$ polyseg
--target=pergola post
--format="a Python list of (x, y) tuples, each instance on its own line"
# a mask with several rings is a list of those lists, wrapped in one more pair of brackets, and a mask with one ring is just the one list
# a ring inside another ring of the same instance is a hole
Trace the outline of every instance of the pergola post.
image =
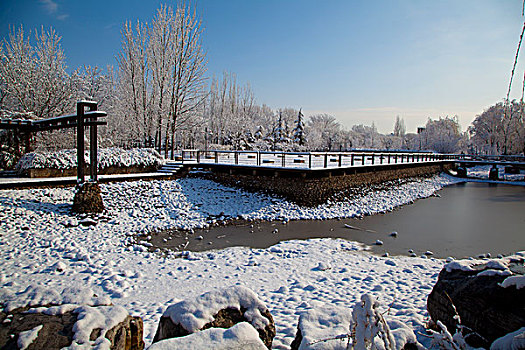
[(84, 184), (84, 169), (85, 165), (84, 156), (84, 105), (81, 101), (77, 101), (77, 114), (76, 112), (77, 119), (77, 183)]
[[(98, 160), (97, 137), (97, 125), (91, 125), (90, 128), (90, 182), (98, 182), (98, 163), (97, 165)], [(88, 108), (91, 111), (97, 111), (97, 105), (96, 103)], [(90, 121), (95, 121), (95, 118), (91, 118)]]

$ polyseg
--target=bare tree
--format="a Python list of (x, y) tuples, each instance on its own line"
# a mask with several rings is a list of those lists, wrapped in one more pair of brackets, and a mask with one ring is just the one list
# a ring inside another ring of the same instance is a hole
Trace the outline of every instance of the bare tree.
[(190, 122), (191, 118), (202, 104), (205, 98), (204, 87), (206, 79), (205, 75), (207, 62), (206, 58), (206, 54), (203, 49), (201, 41), (201, 36), (203, 29), (201, 20), (197, 17), (196, 10), (185, 4), (183, 4), (177, 8), (175, 16), (174, 50), (172, 54), (174, 55), (174, 63), (171, 69), (172, 85), (169, 106), (171, 149), (171, 156), (173, 157), (175, 142), (175, 132), (179, 126)]
[(151, 120), (149, 111), (150, 105), (150, 99), (148, 93), (148, 83), (149, 73), (147, 51), (147, 31), (146, 26), (137, 21), (134, 30), (130, 22), (126, 22), (122, 30), (122, 48), (117, 57), (119, 70), (118, 77), (118, 90), (120, 105), (119, 111), (122, 118), (127, 119), (129, 127), (129, 133), (130, 141), (145, 140), (151, 136)]
[(172, 67), (174, 63), (173, 49), (175, 37), (174, 36), (176, 29), (173, 27), (175, 23), (172, 9), (165, 6), (161, 6), (156, 15), (152, 23), (148, 28), (149, 43), (148, 48), (148, 54), (150, 58), (150, 64), (152, 76), (152, 98), (155, 102), (153, 106), (156, 118), (155, 123), (155, 140), (156, 146), (159, 152), (161, 151), (162, 139), (162, 132), (164, 128), (166, 140), (168, 133), (167, 127), (168, 123), (168, 99), (170, 91), (171, 81), (170, 76)]

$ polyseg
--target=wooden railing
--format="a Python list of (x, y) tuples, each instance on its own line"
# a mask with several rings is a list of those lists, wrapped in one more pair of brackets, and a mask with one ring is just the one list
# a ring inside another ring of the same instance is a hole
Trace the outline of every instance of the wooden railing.
[(198, 164), (210, 164), (233, 165), (284, 168), (312, 169), (329, 168), (338, 168), (358, 166), (369, 166), (395, 164), (426, 163), (448, 161), (456, 160), (455, 155), (449, 155), (426, 152), (373, 152), (369, 151), (365, 152), (279, 152), (257, 151), (221, 151), (183, 150), (178, 159), (183, 162), (194, 162)]

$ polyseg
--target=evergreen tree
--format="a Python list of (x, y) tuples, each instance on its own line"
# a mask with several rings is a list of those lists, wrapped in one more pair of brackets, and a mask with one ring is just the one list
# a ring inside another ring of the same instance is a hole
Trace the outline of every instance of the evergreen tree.
[(273, 138), (275, 142), (283, 142), (285, 139), (283, 124), (282, 115), (283, 114), (279, 113), (279, 118), (273, 134)]
[(400, 136), (400, 137), (404, 136), (406, 132), (406, 128), (404, 122), (404, 120), (398, 116), (396, 116), (396, 119), (394, 127), (394, 133), (393, 131), (394, 136)]
[(293, 141), (301, 146), (305, 145), (307, 141), (304, 130), (305, 129), (305, 125), (303, 120), (304, 116), (300, 110), (296, 121), (296, 125), (293, 131)]

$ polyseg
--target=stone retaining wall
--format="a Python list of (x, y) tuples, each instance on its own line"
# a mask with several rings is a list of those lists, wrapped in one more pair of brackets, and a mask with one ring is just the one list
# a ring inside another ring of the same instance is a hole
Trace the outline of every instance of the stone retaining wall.
[[(212, 178), (217, 182), (236, 187), (240, 187), (249, 191), (260, 191), (267, 192), (284, 197), (301, 205), (313, 206), (324, 202), (335, 194), (348, 189), (364, 185), (378, 184), (384, 182), (397, 179), (432, 175), (452, 168), (451, 164), (440, 164), (438, 165), (415, 165), (399, 167), (381, 168), (366, 168), (326, 171), (315, 175), (297, 172), (293, 173), (276, 172), (266, 174), (255, 171), (251, 174), (236, 172), (231, 173), (223, 172), (218, 169), (211, 169), (213, 173)], [(356, 173), (344, 173), (352, 171)]]

